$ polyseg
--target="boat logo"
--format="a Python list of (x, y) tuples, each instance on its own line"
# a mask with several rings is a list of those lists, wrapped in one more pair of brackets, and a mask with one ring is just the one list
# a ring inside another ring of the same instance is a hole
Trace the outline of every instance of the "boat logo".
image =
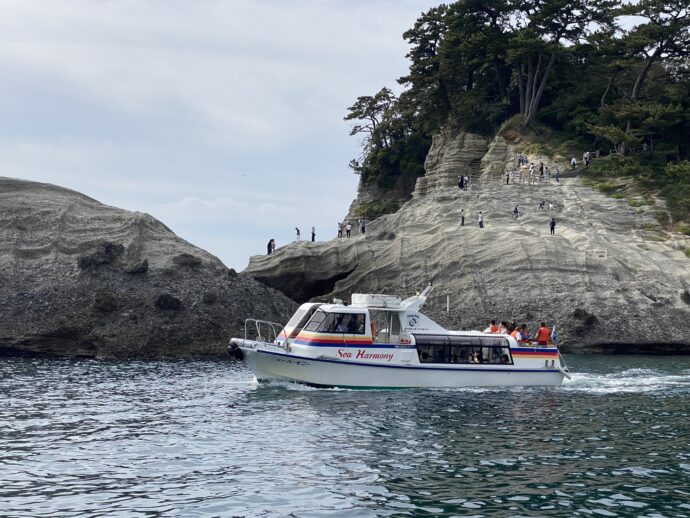
[(408, 326), (411, 327), (415, 327), (417, 323), (417, 317), (414, 315), (412, 315), (408, 317)]

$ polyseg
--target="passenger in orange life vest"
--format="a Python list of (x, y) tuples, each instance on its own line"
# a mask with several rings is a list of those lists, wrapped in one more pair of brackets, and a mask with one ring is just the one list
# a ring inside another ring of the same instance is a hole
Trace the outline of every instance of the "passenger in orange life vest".
[(498, 327), (496, 324), (495, 320), (492, 320), (489, 327), (484, 330), (485, 333), (491, 333), (495, 334), (498, 333)]
[(517, 342), (519, 346), (521, 339), (521, 335), (517, 327), (510, 326), (509, 331), (509, 333)]
[(536, 333), (536, 339), (539, 345), (547, 345), (550, 335), (550, 330), (546, 326), (544, 322), (542, 322), (539, 328)]

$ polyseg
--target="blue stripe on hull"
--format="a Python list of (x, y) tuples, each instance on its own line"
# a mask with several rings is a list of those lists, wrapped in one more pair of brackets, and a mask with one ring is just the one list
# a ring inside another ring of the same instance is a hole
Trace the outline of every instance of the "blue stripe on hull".
[(493, 368), (483, 368), (479, 369), (475, 368), (457, 367), (426, 367), (415, 365), (394, 365), (378, 364), (354, 362), (345, 360), (320, 358), (313, 358), (260, 350), (254, 351), (258, 353), (304, 361), (310, 361), (332, 363), (354, 366), (395, 369), (422, 370), (445, 371), (462, 371), (485, 372), (523, 372), (546, 373), (560, 373), (560, 369), (545, 369), (541, 368), (537, 369)]

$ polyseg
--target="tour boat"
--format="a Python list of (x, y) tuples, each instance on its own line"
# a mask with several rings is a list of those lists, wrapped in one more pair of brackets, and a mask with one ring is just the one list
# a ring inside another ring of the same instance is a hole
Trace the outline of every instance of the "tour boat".
[(449, 331), (419, 312), (431, 290), (430, 285), (421, 293), (404, 300), (391, 295), (369, 294), (352, 294), (352, 304), (313, 302), (302, 304), (286, 325), (250, 319), (245, 322), (245, 337), (231, 339), (228, 351), (242, 356), (258, 381), (284, 380), (322, 387), (378, 388), (497, 386), (558, 386), (570, 375), (556, 346), (520, 342), (508, 335), (474, 331)]

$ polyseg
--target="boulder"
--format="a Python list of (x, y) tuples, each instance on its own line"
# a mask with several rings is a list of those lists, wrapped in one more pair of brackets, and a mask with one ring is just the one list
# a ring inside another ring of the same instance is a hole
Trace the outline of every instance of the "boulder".
[[(178, 237), (162, 223), (149, 215), (106, 206), (82, 194), (52, 185), (0, 177), (0, 350), (0, 354), (42, 354), (99, 357), (130, 357), (147, 358), (225, 355), (230, 336), (243, 336), (245, 318), (256, 318), (285, 323), (296, 309), (296, 304), (285, 296), (226, 266), (217, 258)], [(215, 302), (199, 303), (203, 293), (214, 293)]]

